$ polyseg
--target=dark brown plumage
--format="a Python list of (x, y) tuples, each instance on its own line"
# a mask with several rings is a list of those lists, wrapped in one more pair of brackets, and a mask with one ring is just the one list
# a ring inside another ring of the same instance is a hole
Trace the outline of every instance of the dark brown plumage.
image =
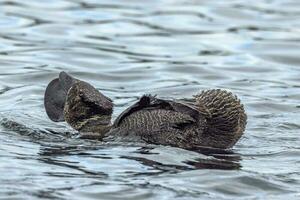
[[(243, 133), (245, 129), (247, 121), (247, 116), (245, 112), (244, 108), (237, 96), (225, 90), (214, 89), (204, 91), (199, 94), (194, 96), (197, 105), (201, 105), (207, 109), (209, 113), (209, 117), (207, 117), (207, 132), (217, 137), (226, 137), (220, 142), (218, 146), (231, 147), (239, 140)], [(223, 145), (220, 144), (223, 143)]]
[(122, 137), (139, 137), (144, 141), (151, 143), (175, 146), (183, 148), (197, 148), (197, 146), (208, 146), (218, 148), (230, 148), (236, 143), (241, 136), (245, 128), (246, 122), (246, 116), (243, 107), (238, 99), (230, 92), (223, 90), (208, 90), (201, 93), (188, 101), (174, 101), (159, 99), (152, 96), (144, 96), (135, 104), (121, 114), (116, 120), (109, 135), (115, 134)]
[[(63, 118), (75, 129), (81, 132), (83, 138), (98, 138), (121, 139), (125, 141), (143, 141), (148, 143), (174, 146), (188, 149), (206, 146), (217, 148), (230, 148), (237, 142), (244, 132), (247, 118), (243, 106), (238, 98), (230, 92), (218, 89), (208, 90), (204, 91), (190, 99), (174, 101), (161, 99), (150, 95), (144, 95), (139, 101), (128, 108), (119, 115), (112, 125), (110, 123), (113, 105), (111, 100), (105, 96), (89, 84), (82, 81), (71, 81), (68, 77), (68, 83), (72, 83), (66, 95), (63, 111), (63, 116), (55, 116), (58, 118)], [(59, 84), (63, 86), (64, 82)]]
[(110, 126), (111, 116), (113, 108), (112, 100), (106, 97), (95, 89), (94, 87), (87, 83), (82, 81), (80, 81), (73, 84), (73, 85), (69, 90), (66, 99), (64, 110), (65, 121), (69, 124), (75, 129), (81, 132), (87, 132), (91, 133), (95, 132), (99, 133), (103, 133), (108, 130), (104, 126)]

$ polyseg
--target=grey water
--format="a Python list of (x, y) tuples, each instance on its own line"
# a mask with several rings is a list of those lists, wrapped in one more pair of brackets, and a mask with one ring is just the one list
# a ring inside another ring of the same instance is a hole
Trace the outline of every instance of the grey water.
[[(296, 0), (259, 0), (255, 1), (237, 0), (154, 0), (148, 1), (126, 0), (0, 0), (0, 187), (0, 199), (189, 199), (300, 199), (300, 46), (300, 2)], [(46, 86), (62, 70), (90, 83), (112, 99), (115, 104), (114, 117), (145, 93), (156, 94), (161, 97), (186, 98), (204, 89), (215, 88), (229, 89), (240, 97), (248, 115), (248, 125), (243, 137), (231, 151), (191, 151), (170, 147), (130, 143), (103, 143), (99, 141), (80, 140), (75, 137), (76, 133), (64, 123), (51, 122), (44, 111), (43, 97)]]

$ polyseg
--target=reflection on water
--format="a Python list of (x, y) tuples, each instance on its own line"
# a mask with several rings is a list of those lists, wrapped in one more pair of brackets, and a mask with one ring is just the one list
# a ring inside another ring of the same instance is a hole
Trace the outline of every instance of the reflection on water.
[[(155, 199), (231, 199), (235, 198), (264, 199), (300, 199), (299, 145), (300, 73), (300, 3), (296, 0), (260, 0), (253, 3), (241, 0), (219, 1), (187, 0), (138, 1), (78, 0), (24, 1), (0, 1), (0, 137), (0, 198), (7, 199)], [(184, 150), (176, 148), (138, 144), (106, 143), (76, 139), (76, 133), (63, 123), (57, 124), (48, 120), (43, 107), (43, 93), (48, 82), (62, 70), (67, 71), (77, 77), (93, 84), (116, 103), (115, 116), (145, 93), (157, 94), (162, 97), (184, 98), (208, 88), (225, 88), (237, 93), (245, 105), (249, 120), (245, 135), (232, 151), (220, 151), (213, 149)]]

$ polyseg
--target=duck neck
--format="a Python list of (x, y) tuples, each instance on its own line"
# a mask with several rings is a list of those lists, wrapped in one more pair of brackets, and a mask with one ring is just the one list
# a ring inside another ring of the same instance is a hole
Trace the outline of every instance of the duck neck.
[(81, 127), (79, 131), (80, 132), (80, 136), (81, 138), (90, 139), (100, 139), (100, 140), (107, 135), (107, 133), (111, 130), (112, 126), (111, 121), (111, 116), (105, 115), (96, 115), (94, 116), (81, 122)]

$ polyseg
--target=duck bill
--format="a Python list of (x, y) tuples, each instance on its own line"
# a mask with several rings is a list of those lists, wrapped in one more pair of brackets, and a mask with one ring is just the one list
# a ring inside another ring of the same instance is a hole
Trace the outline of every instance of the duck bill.
[(81, 80), (79, 80), (75, 78), (74, 78), (65, 72), (63, 71), (61, 72), (60, 72), (59, 76), (59, 80), (62, 87), (66, 92), (67, 93), (72, 86), (76, 83), (80, 81)]
[(64, 108), (67, 95), (67, 94), (69, 90), (75, 83), (79, 81), (79, 80), (74, 78), (65, 72), (61, 72), (58, 78), (53, 79), (48, 85), (45, 92), (44, 97), (44, 106), (47, 114), (50, 119), (55, 122), (60, 122), (65, 121), (64, 116)]

